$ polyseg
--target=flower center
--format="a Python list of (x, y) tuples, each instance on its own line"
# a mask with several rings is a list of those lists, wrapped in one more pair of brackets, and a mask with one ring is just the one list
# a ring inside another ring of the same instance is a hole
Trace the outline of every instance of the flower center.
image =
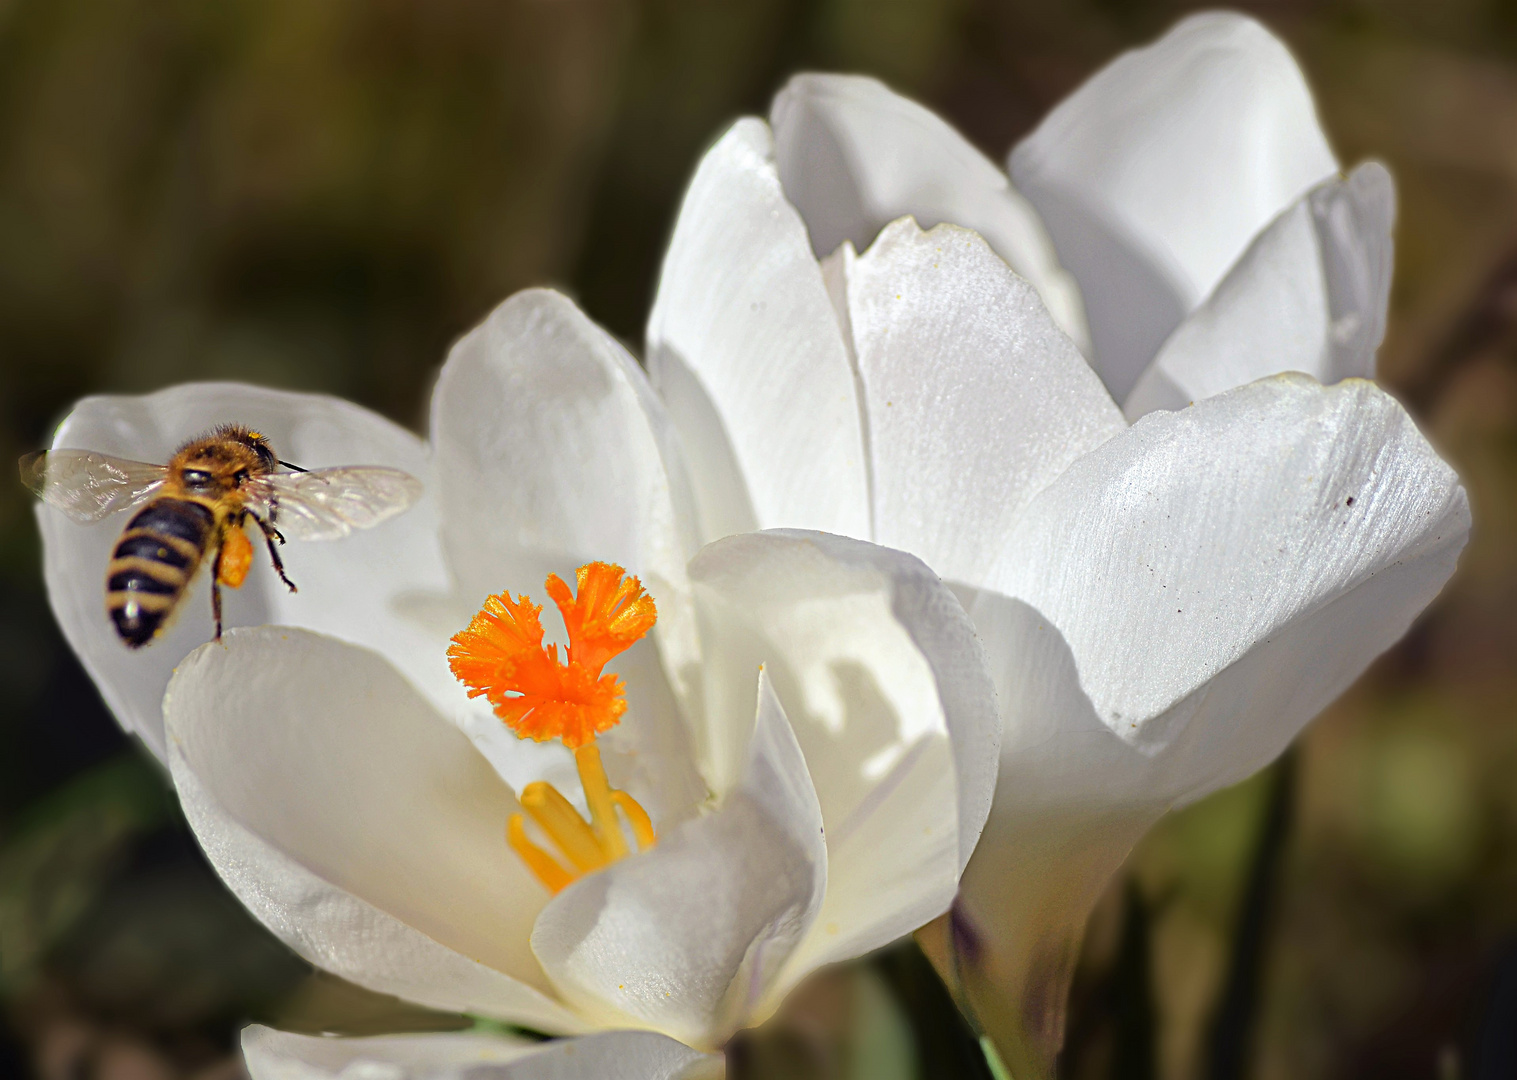
[(451, 671), (467, 687), (470, 698), (485, 696), (496, 713), (518, 737), (541, 742), (556, 738), (573, 751), (590, 814), (589, 823), (554, 786), (540, 781), (525, 785), (519, 803), (557, 849), (559, 858), (529, 838), (523, 814), (513, 814), (507, 824), (508, 843), (544, 886), (556, 893), (581, 876), (627, 856), (629, 849), (616, 810), (620, 808), (641, 851), (657, 841), (648, 813), (628, 794), (611, 788), (593, 737), (617, 725), (627, 708), (622, 680), (601, 670), (607, 662), (643, 637), (657, 620), (656, 606), (636, 577), (628, 577), (622, 567), (594, 561), (576, 570), (576, 596), (559, 576), (549, 574), (544, 587), (562, 614), (570, 638), (565, 661), (560, 661), (556, 644), (544, 645), (539, 606), (520, 595), (514, 602), (508, 593), (491, 595), (467, 628), (453, 637), (447, 653)]

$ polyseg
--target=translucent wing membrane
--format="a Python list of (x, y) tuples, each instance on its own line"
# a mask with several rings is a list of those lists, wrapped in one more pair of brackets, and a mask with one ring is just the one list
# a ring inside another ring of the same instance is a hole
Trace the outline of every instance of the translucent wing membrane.
[(20, 472), (23, 483), (46, 502), (80, 523), (96, 522), (110, 514), (142, 503), (160, 488), (166, 475), (165, 466), (117, 458), (91, 451), (66, 449), (31, 453), (20, 459)]
[(250, 500), (263, 503), (264, 512), (278, 530), (292, 538), (307, 540), (327, 540), (340, 538), (351, 532), (372, 527), (410, 507), (422, 495), (421, 481), (398, 469), (375, 466), (347, 466), (296, 473), (282, 473), (259, 478), (249, 484)]

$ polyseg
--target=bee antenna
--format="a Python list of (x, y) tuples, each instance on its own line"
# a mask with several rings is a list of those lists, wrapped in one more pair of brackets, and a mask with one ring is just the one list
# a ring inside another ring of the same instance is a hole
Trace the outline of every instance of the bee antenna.
[(310, 471), (306, 469), (285, 461), (279, 460), (278, 464), (294, 472), (301, 473), (306, 473)]

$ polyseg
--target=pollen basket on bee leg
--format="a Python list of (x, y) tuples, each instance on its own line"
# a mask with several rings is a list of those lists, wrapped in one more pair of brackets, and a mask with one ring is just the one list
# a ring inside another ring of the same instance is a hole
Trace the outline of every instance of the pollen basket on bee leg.
[(232, 588), (239, 588), (245, 580), (253, 560), (253, 548), (243, 528), (229, 525), (222, 539), (218, 579), (219, 583)]

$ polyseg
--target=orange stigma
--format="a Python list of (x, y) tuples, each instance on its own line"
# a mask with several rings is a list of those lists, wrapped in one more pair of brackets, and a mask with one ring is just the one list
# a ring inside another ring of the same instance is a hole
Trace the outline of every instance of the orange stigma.
[(542, 645), (541, 608), (522, 596), (513, 601), (508, 593), (490, 596), (467, 628), (454, 636), (447, 654), (452, 672), (468, 688), (469, 697), (486, 696), (501, 719), (520, 737), (541, 741), (558, 738), (570, 749), (578, 749), (618, 723), (626, 709), (623, 684), (616, 676), (601, 674), (604, 664), (642, 638), (657, 620), (656, 606), (636, 577), (628, 577), (621, 567), (595, 561), (576, 570), (577, 598), (557, 575), (549, 574), (544, 586), (563, 616), (570, 637), (566, 663), (559, 660), (557, 645)]
[(564, 855), (560, 861), (527, 836), (523, 814), (512, 815), (507, 828), (508, 842), (538, 879), (556, 894), (583, 873), (596, 870), (630, 853), (616, 810), (623, 812), (640, 849), (651, 847), (656, 840), (648, 814), (628, 793), (610, 788), (594, 737), (618, 724), (627, 708), (624, 683), (613, 674), (602, 674), (603, 665), (646, 635), (657, 619), (656, 605), (637, 579), (615, 565), (595, 561), (576, 570), (576, 596), (559, 576), (550, 573), (544, 586), (563, 616), (569, 639), (566, 658), (560, 661), (557, 644), (544, 645), (539, 605), (505, 593), (490, 596), (467, 628), (453, 637), (447, 654), (452, 673), (466, 686), (470, 697), (486, 696), (498, 717), (519, 737), (541, 742), (557, 738), (574, 753), (592, 822), (586, 823), (572, 804), (548, 784), (536, 781), (522, 790), (520, 804)]

